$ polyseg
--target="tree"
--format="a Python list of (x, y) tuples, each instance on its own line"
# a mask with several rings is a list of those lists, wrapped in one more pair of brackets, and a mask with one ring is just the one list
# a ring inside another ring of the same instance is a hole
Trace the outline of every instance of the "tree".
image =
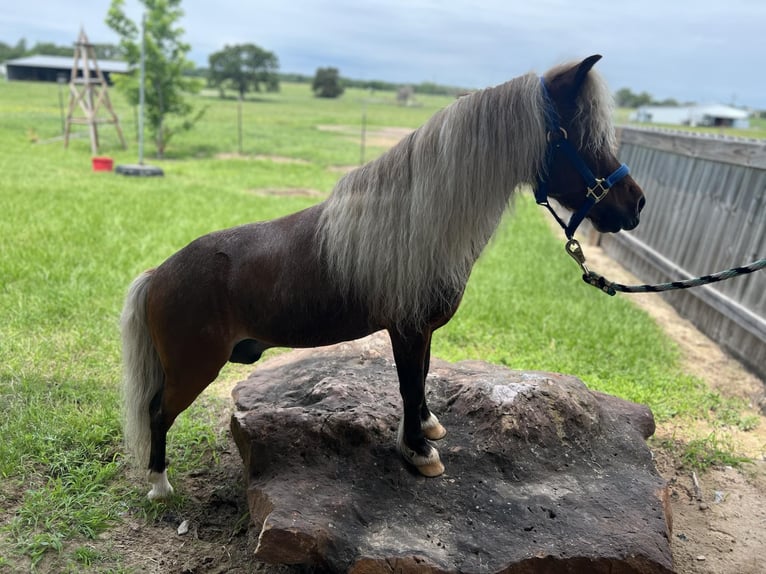
[(344, 92), (344, 88), (340, 82), (339, 69), (332, 67), (327, 68), (318, 68), (315, 75), (312, 86), (312, 89), (316, 97), (331, 98), (335, 98), (339, 96)]
[(26, 40), (22, 38), (17, 42), (16, 46), (11, 46), (3, 42), (0, 42), (0, 61), (5, 61), (11, 59), (19, 58), (28, 55)]
[(679, 106), (679, 102), (673, 98), (669, 98), (659, 101), (655, 100), (650, 94), (644, 91), (639, 94), (634, 94), (629, 88), (622, 88), (615, 93), (615, 102), (618, 107), (631, 108), (636, 108), (647, 105), (652, 105), (672, 107)]
[(38, 55), (65, 56), (72, 56), (74, 49), (70, 46), (58, 46), (50, 42), (37, 42), (33, 48), (29, 52), (30, 55)]
[[(139, 0), (146, 9), (145, 28), (145, 116), (147, 126), (156, 146), (158, 157), (163, 157), (168, 143), (174, 134), (191, 129), (204, 113), (204, 109), (196, 110), (187, 101), (186, 94), (198, 92), (202, 86), (199, 80), (185, 76), (185, 72), (193, 70), (194, 64), (185, 58), (191, 47), (182, 41), (183, 29), (176, 25), (183, 13), (180, 8), (181, 0)], [(142, 41), (140, 27), (126, 16), (124, 10), (124, 0), (113, 0), (105, 23), (120, 36), (120, 47), (133, 70), (132, 75), (116, 78), (117, 88), (125, 93), (130, 103), (137, 105), (139, 101), (139, 67)]]
[(112, 44), (96, 43), (94, 46), (95, 55), (100, 60), (120, 60), (124, 57), (120, 47)]
[(652, 96), (646, 92), (642, 92), (639, 94), (634, 94), (629, 88), (622, 88), (615, 93), (615, 102), (618, 107), (637, 108), (644, 105), (648, 105), (652, 103)]
[[(72, 44), (61, 46), (48, 42), (37, 42), (31, 49), (27, 47), (26, 39), (21, 38), (14, 48), (4, 42), (0, 42), (0, 62), (10, 59), (33, 55), (45, 55), (72, 56), (74, 50)], [(122, 58), (122, 54), (119, 47), (111, 44), (94, 44), (94, 49), (96, 57), (100, 60), (118, 60)]]
[(242, 154), (242, 101), (245, 95), (251, 88), (258, 93), (263, 85), (267, 91), (279, 91), (278, 66), (278, 60), (276, 55), (253, 44), (242, 44), (231, 46), (226, 45), (224, 49), (209, 56), (209, 65), (208, 80), (210, 85), (220, 87), (222, 92), (224, 86), (229, 85), (236, 89), (238, 96), (238, 152)]
[(224, 49), (209, 56), (209, 66), (208, 79), (211, 86), (218, 87), (230, 85), (237, 91), (241, 99), (251, 89), (257, 92), (261, 92), (262, 86), (266, 91), (274, 92), (279, 90), (278, 70), (279, 66), (277, 55), (254, 44), (241, 44), (230, 46), (226, 45)]
[(677, 107), (680, 105), (678, 101), (676, 99), (672, 98), (667, 98), (665, 99), (660, 101), (652, 102), (655, 104), (659, 106), (672, 107)]

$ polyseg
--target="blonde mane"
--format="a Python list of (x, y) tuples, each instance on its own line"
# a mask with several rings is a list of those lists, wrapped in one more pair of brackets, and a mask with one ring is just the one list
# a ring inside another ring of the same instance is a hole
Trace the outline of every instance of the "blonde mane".
[[(420, 325), (442, 297), (462, 293), (473, 265), (494, 232), (515, 188), (521, 184), (534, 184), (545, 160), (546, 134), (544, 103), (538, 76), (529, 74), (462, 98), (441, 111), (381, 157), (342, 177), (325, 203), (318, 230), (320, 248), (331, 275), (345, 293), (358, 298), (373, 311), (373, 317), (389, 325)], [(592, 71), (585, 92), (585, 103), (577, 121), (597, 121), (601, 146), (611, 131), (611, 116), (602, 118), (600, 81)], [(583, 130), (591, 139), (595, 133)]]

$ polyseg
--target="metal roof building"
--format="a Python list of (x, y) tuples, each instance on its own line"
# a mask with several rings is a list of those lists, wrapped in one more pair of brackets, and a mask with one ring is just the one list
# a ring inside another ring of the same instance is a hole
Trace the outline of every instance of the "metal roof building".
[[(39, 55), (31, 56), (5, 61), (6, 75), (8, 81), (18, 80), (56, 82), (62, 75), (62, 81), (69, 82), (74, 62), (72, 57)], [(112, 83), (110, 77), (112, 73), (123, 74), (130, 72), (130, 68), (127, 62), (108, 60), (98, 60), (98, 65), (108, 83)], [(89, 64), (92, 74), (95, 75), (94, 63), (90, 60)]]
[(640, 106), (631, 116), (630, 120), (647, 123), (696, 126), (715, 126), (745, 128), (749, 128), (749, 115), (747, 111), (729, 106), (716, 104), (708, 105), (682, 106)]

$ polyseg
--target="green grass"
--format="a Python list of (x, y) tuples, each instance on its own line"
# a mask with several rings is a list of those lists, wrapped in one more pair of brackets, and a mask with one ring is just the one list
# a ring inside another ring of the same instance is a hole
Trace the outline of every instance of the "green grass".
[(659, 445), (664, 449), (673, 453), (678, 459), (683, 467), (692, 470), (703, 471), (715, 466), (719, 467), (724, 466), (741, 467), (744, 463), (748, 463), (751, 459), (736, 454), (736, 447), (733, 443), (731, 434), (723, 430), (717, 429), (704, 436), (686, 441), (671, 438), (667, 438), (659, 441)]
[[(147, 159), (165, 170), (164, 179), (132, 179), (91, 171), (88, 138), (74, 138), (69, 150), (53, 138), (61, 132), (56, 85), (4, 82), (0, 84), (0, 207), (0, 478), (0, 535), (0, 572), (24, 568), (55, 555), (62, 570), (97, 569), (107, 553), (98, 547), (99, 538), (128, 511), (151, 519), (157, 508), (144, 502), (145, 485), (128, 479), (122, 453), (118, 406), (120, 368), (117, 320), (127, 285), (142, 269), (155, 265), (199, 235), (219, 228), (275, 217), (309, 206), (314, 198), (255, 195), (257, 188), (310, 188), (329, 193), (339, 174), (327, 167), (357, 163), (360, 142), (346, 134), (319, 130), (318, 125), (358, 126), (364, 103), (370, 128), (386, 126), (417, 127), (450, 99), (420, 96), (420, 107), (393, 106), (395, 95), (350, 90), (339, 100), (315, 100), (306, 85), (284, 85), (282, 94), (270, 94), (245, 102), (245, 159), (220, 155), (236, 151), (236, 101), (197, 96), (196, 104), (209, 107), (198, 127), (171, 140), (166, 160)], [(648, 316), (623, 297), (610, 298), (582, 285), (576, 268), (532, 201), (521, 197), (475, 269), (459, 314), (434, 339), (434, 355), (451, 360), (482, 359), (518, 368), (560, 371), (577, 375), (591, 387), (649, 405), (659, 419), (702, 416), (726, 424), (751, 424), (741, 417), (740, 405), (709, 391), (702, 382), (680, 371), (677, 348)], [(221, 451), (226, 431), (218, 422), (228, 403), (206, 395), (181, 417), (170, 436), (171, 475), (189, 472)], [(121, 151), (113, 127), (101, 126), (102, 151), (120, 163), (136, 162), (135, 146)], [(135, 134), (134, 113), (113, 90), (112, 96), (127, 135)], [(258, 154), (294, 158), (301, 163), (279, 163), (253, 157)], [(168, 504), (183, 506), (182, 492)], [(367, 157), (383, 151), (373, 147)]]
[(637, 310), (627, 297), (608, 297), (594, 289), (584, 289), (576, 266), (565, 253), (562, 243), (549, 233), (543, 212), (526, 197), (517, 203), (516, 213), (508, 217), (474, 271), (462, 305), (455, 318), (434, 340), (434, 354), (454, 358), (480, 358), (514, 368), (548, 370), (573, 374), (584, 380), (589, 387), (649, 405), (659, 420), (680, 414), (687, 415), (710, 409), (717, 400), (700, 381), (678, 371), (678, 350), (648, 315)]

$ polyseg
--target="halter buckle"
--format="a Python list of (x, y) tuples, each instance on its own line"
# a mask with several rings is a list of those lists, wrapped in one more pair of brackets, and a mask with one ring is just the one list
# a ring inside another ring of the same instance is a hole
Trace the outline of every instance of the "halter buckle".
[(568, 133), (564, 128), (559, 126), (557, 130), (549, 131), (547, 133), (547, 139), (548, 143), (552, 143), (559, 140), (563, 139), (564, 140), (568, 139)]
[(607, 179), (601, 178), (596, 178), (594, 187), (588, 187), (585, 195), (593, 197), (596, 203), (600, 202), (606, 195), (609, 191), (609, 187), (604, 185)]

